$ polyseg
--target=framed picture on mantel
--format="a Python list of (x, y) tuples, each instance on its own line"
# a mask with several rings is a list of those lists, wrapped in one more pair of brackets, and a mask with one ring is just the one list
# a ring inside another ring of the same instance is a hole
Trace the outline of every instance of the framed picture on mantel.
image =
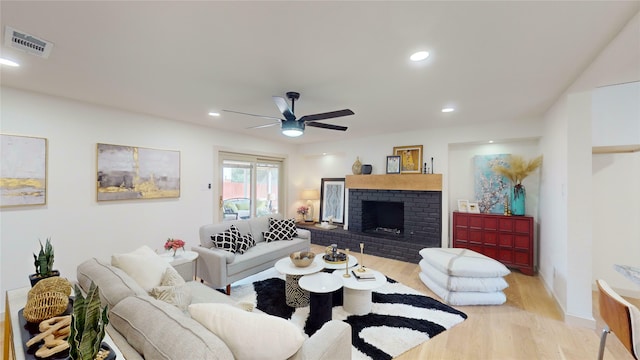
[(386, 173), (389, 174), (399, 174), (400, 172), (400, 163), (401, 157), (399, 156), (387, 156), (387, 160)]
[(393, 155), (400, 156), (400, 173), (414, 173), (419, 174), (422, 172), (423, 150), (423, 145), (413, 145), (411, 146), (398, 146), (393, 148)]
[(331, 219), (332, 223), (344, 224), (345, 193), (345, 178), (321, 178), (320, 222), (327, 221), (328, 223)]

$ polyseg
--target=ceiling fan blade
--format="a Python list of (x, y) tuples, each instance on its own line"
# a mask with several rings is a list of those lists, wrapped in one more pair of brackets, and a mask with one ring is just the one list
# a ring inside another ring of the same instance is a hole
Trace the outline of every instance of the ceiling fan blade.
[(346, 131), (348, 128), (344, 126), (335, 125), (322, 123), (310, 121), (306, 121), (308, 122), (305, 122), (306, 126), (310, 126), (315, 127), (326, 129), (344, 131)]
[(256, 129), (269, 127), (282, 124), (279, 122), (277, 123), (273, 123), (262, 125), (254, 126), (246, 128), (248, 129)]
[(341, 117), (345, 116), (354, 115), (353, 111), (349, 109), (344, 109), (342, 110), (334, 111), (330, 112), (314, 114), (302, 116), (299, 120), (302, 121), (315, 121)]
[(272, 97), (278, 108), (285, 118), (287, 120), (296, 120), (295, 116), (291, 110), (290, 110), (289, 106), (284, 98), (276, 96)]
[(270, 116), (253, 114), (242, 112), (230, 110), (224, 110), (222, 111), (227, 112), (239, 114), (251, 116), (265, 118), (265, 119), (282, 120), (281, 118), (275, 117)]

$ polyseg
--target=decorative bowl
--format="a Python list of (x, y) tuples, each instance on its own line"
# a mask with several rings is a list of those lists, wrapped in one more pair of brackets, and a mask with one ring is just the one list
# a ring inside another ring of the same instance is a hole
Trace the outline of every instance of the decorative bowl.
[(293, 264), (298, 267), (307, 267), (313, 262), (315, 255), (313, 252), (294, 252), (290, 254), (290, 258)]

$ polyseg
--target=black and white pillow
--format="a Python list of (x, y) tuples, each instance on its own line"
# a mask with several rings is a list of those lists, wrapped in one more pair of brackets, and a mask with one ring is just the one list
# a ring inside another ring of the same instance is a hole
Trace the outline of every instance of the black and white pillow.
[(230, 228), (223, 232), (211, 236), (211, 239), (215, 247), (232, 253), (236, 253), (236, 243), (241, 234), (233, 224)]
[(236, 242), (236, 252), (240, 254), (241, 254), (245, 253), (248, 249), (254, 246), (255, 246), (255, 239), (254, 239), (252, 234), (250, 233), (245, 234), (247, 235), (242, 235)]
[(297, 230), (294, 219), (290, 219), (278, 220), (270, 217), (269, 222), (269, 231), (265, 232), (264, 233), (265, 242), (270, 242), (280, 240), (292, 240), (295, 235), (297, 235)]

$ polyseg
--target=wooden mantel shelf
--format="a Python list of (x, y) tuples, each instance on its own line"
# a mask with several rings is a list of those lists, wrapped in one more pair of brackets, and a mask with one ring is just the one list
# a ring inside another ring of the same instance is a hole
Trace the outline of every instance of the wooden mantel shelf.
[(347, 175), (345, 179), (345, 184), (346, 188), (355, 189), (396, 190), (425, 191), (442, 191), (442, 174), (384, 174), (380, 175)]

